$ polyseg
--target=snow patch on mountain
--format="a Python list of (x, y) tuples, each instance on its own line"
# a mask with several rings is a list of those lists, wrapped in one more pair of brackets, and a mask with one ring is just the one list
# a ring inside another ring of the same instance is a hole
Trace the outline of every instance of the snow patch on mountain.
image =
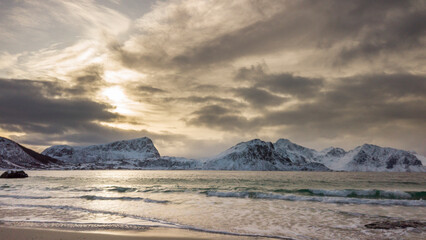
[(140, 160), (144, 160), (152, 158), (159, 158), (160, 155), (150, 138), (145, 137), (136, 139), (119, 141), (106, 144), (94, 145), (84, 147), (80, 146), (75, 147), (66, 145), (59, 145), (50, 147), (43, 151), (42, 154), (57, 158), (67, 163), (73, 163), (77, 164), (98, 162), (107, 164), (116, 161), (120, 162), (120, 164), (125, 165), (127, 161)]
[(378, 171), (401, 172), (425, 172), (426, 157), (412, 152), (368, 144), (365, 144), (347, 152), (343, 149), (332, 147), (319, 151), (296, 144), (287, 139), (279, 139), (276, 143), (267, 142), (257, 139), (240, 143), (213, 157), (202, 160), (198, 160), (174, 157), (161, 156), (151, 140), (147, 137), (89, 146), (77, 146), (59, 145), (50, 147), (39, 154), (8, 139), (0, 137), (0, 168), (5, 168), (72, 169), (182, 169), (228, 170), (291, 171), (325, 171), (329, 170), (348, 171)]
[(331, 169), (335, 170), (352, 171), (376, 171), (399, 172), (413, 171), (416, 172), (424, 172), (425, 168), (419, 159), (420, 155), (416, 155), (407, 151), (391, 148), (378, 146), (370, 144), (365, 144), (347, 152), (342, 149), (334, 149), (326, 151), (321, 151), (315, 160), (322, 163)]
[(67, 168), (76, 169), (196, 169), (199, 165), (199, 161), (184, 158), (168, 157), (161, 157), (158, 151), (150, 138), (144, 137), (135, 139), (118, 141), (106, 144), (94, 145), (84, 147), (80, 146), (75, 147), (66, 145), (59, 145), (50, 147), (43, 151), (43, 154), (57, 158), (64, 161)]
[(313, 160), (316, 155), (317, 154), (315, 150), (307, 148), (297, 144), (291, 142), (290, 140), (286, 139), (279, 139), (274, 145), (275, 149), (282, 157), (290, 159), (292, 163), (297, 164), (303, 164), (311, 162), (313, 162)]
[(55, 159), (39, 154), (32, 150), (24, 147), (17, 143), (11, 140), (6, 138), (0, 137), (0, 168), (5, 169), (23, 169), (42, 168), (46, 168), (57, 167), (59, 162)]
[[(281, 148), (278, 152), (275, 145), (270, 142), (265, 142), (259, 139), (255, 139), (250, 141), (240, 143), (234, 146), (214, 157), (208, 159), (204, 162), (203, 169), (216, 170), (249, 170), (268, 171), (273, 170), (296, 171), (301, 170), (320, 171), (324, 171), (328, 170), (325, 166), (319, 163), (314, 163), (305, 161), (302, 156), (297, 155), (292, 152), (284, 153)], [(280, 142), (282, 148), (290, 147), (283, 141)], [(290, 146), (291, 149), (295, 150), (298, 146)], [(294, 162), (289, 158), (290, 156), (295, 158)]]

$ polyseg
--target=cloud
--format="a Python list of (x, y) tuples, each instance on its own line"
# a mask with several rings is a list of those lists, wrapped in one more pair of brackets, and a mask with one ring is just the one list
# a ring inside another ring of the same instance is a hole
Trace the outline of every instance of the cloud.
[(278, 106), (280, 105), (287, 100), (286, 98), (282, 97), (272, 94), (269, 92), (261, 89), (255, 88), (238, 88), (234, 90), (236, 96), (243, 98), (245, 100), (250, 103), (252, 107), (259, 108), (264, 108), (270, 106)]
[[(269, 1), (268, 3), (261, 1), (234, 1), (230, 3), (227, 1), (175, 1), (171, 2), (159, 2), (154, 6), (152, 11), (138, 20), (137, 24), (139, 32), (135, 34), (125, 43), (112, 45), (112, 50), (116, 51), (118, 58), (122, 61), (125, 66), (143, 71), (149, 71), (150, 69), (167, 68), (171, 70), (178, 68), (185, 68), (188, 70), (199, 64), (189, 56), (188, 51), (215, 39), (217, 37), (231, 32), (260, 20), (273, 14), (282, 7), (275, 5), (281, 1)], [(204, 59), (199, 58), (200, 64), (205, 63)]]
[[(259, 88), (265, 88), (275, 93), (290, 95), (295, 97), (304, 98), (312, 97), (318, 94), (324, 84), (324, 79), (318, 78), (310, 78), (306, 77), (296, 76), (290, 73), (282, 73), (276, 74), (268, 73), (267, 70), (268, 68), (266, 64), (258, 64), (249, 68), (245, 67), (240, 68), (237, 72), (234, 77), (235, 81), (247, 81), (255, 85), (252, 85)], [(260, 100), (260, 95), (264, 96), (266, 102), (269, 97), (264, 93), (257, 91)]]
[(357, 43), (345, 47), (340, 51), (339, 62), (344, 64), (344, 63), (357, 58), (373, 58), (378, 55), (384, 53), (398, 53), (413, 49), (420, 49), (424, 47), (425, 43), (423, 39), (426, 35), (426, 9), (424, 5), (419, 2), (411, 1), (403, 2), (399, 11), (393, 12), (389, 11), (385, 16), (384, 14), (382, 21), (376, 21), (375, 24), (365, 28), (363, 33), (358, 35)]
[(217, 104), (224, 105), (229, 107), (231, 106), (237, 108), (247, 106), (243, 103), (235, 100), (236, 99), (230, 98), (211, 96), (205, 95), (207, 96), (194, 96), (175, 98), (165, 98), (164, 101), (169, 102), (171, 101), (184, 103), (195, 104), (208, 104), (206, 105)]
[(115, 121), (121, 117), (117, 114), (111, 113), (112, 106), (106, 104), (95, 102), (87, 98), (62, 98), (62, 87), (50, 82), (45, 82), (25, 80), (7, 79), (0, 79), (0, 124), (3, 129), (12, 131), (35, 132), (48, 134), (55, 133), (64, 133), (71, 130), (81, 129), (95, 121)]
[[(55, 1), (48, 0), (44, 1), (2, 1), (0, 4), (0, 30), (5, 37), (0, 38), (0, 43), (11, 52), (35, 50), (48, 47), (54, 43), (69, 43), (82, 37), (87, 38), (97, 38), (104, 33), (116, 35), (128, 30), (130, 23), (129, 19), (125, 16), (117, 11), (99, 4), (91, 0), (86, 1), (82, 0), (70, 1)], [(31, 44), (28, 44), (28, 39), (31, 39)]]
[[(409, 74), (372, 74), (368, 75), (358, 75), (334, 80), (318, 87), (319, 93), (310, 98), (302, 99), (290, 105), (271, 110), (259, 109), (257, 116), (248, 118), (246, 113), (241, 109), (226, 107), (219, 105), (213, 105), (202, 107), (191, 114), (189, 119), (186, 119), (186, 124), (216, 129), (230, 134), (235, 133), (257, 133), (270, 129), (276, 129), (268, 138), (290, 137), (311, 142), (316, 141), (331, 142), (339, 138), (358, 140), (362, 137), (363, 141), (370, 141), (367, 139), (380, 139), (380, 143), (390, 143), (395, 144), (396, 140), (387, 139), (382, 136), (399, 133), (399, 143), (413, 139), (423, 139), (426, 132), (425, 122), (426, 113), (420, 110), (426, 108), (426, 76)], [(411, 145), (422, 148), (417, 141)], [(417, 131), (413, 131), (413, 126), (416, 126)]]
[(192, 113), (190, 118), (185, 121), (189, 125), (202, 126), (216, 129), (224, 131), (236, 131), (247, 130), (251, 128), (252, 124), (250, 120), (242, 116), (239, 112), (234, 109), (227, 108), (217, 105), (208, 105), (210, 106), (205, 106), (196, 111)]
[(142, 10), (125, 1), (121, 4), (92, 1), (56, 1), (43, 2), (25, 1), (0, 2), (0, 50), (1, 104), (0, 120), (2, 128), (27, 134), (26, 141), (34, 143), (52, 135), (52, 142), (95, 143), (147, 135), (152, 136), (167, 151), (181, 152), (189, 146), (197, 147), (197, 141), (206, 145), (209, 139), (217, 146), (254, 137), (291, 137), (315, 144), (335, 141), (340, 137), (347, 146), (361, 140), (377, 139), (376, 144), (387, 143), (392, 136), (395, 146), (415, 146), (416, 150), (425, 148), (416, 142), (424, 142), (425, 128), (423, 111), (418, 110), (425, 107), (424, 86), (426, 70), (425, 55), (426, 4), (421, 1), (349, 1), (327, 0), (321, 2), (308, 0), (296, 1), (211, 0), (201, 1), (158, 1)]
[(137, 87), (137, 90), (142, 92), (154, 94), (159, 93), (165, 93), (168, 92), (162, 89), (150, 86), (144, 85), (142, 85)]
[(345, 78), (340, 79), (310, 102), (302, 102), (290, 108), (277, 111), (272, 111), (263, 116), (262, 122), (268, 125), (294, 127), (300, 130), (302, 128), (311, 133), (311, 136), (324, 137), (343, 135), (349, 134), (353, 135), (366, 134), (372, 129), (376, 129), (393, 123), (395, 128), (405, 125), (418, 125), (420, 133), (426, 131), (426, 128), (421, 127), (426, 119), (426, 112), (419, 110), (426, 107), (426, 98), (424, 94), (426, 90), (426, 76), (420, 76), (408, 74), (377, 74), (375, 75), (364, 75)]
[(318, 2), (308, 1), (240, 1), (225, 7), (222, 1), (181, 1), (158, 4), (153, 7), (153, 11), (139, 20), (140, 34), (136, 33), (126, 43), (114, 45), (113, 50), (125, 66), (142, 71), (154, 71), (160, 69), (171, 71), (193, 71), (194, 69), (216, 67), (248, 57), (264, 59), (263, 56), (272, 55), (279, 52), (295, 61), (300, 68), (318, 67), (327, 70), (345, 67), (345, 70), (357, 71), (353, 65), (364, 65), (366, 60), (375, 62), (373, 64), (392, 70), (388, 62), (398, 63), (397, 57), (402, 53), (408, 58), (418, 55), (415, 50), (423, 49), (424, 45), (426, 5), (417, 1), (363, 1), (351, 2), (331, 1)]

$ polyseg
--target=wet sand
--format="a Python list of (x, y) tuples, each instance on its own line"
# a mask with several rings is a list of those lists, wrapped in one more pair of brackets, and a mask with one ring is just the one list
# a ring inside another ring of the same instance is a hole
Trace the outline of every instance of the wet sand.
[(191, 240), (206, 239), (236, 239), (238, 238), (216, 234), (203, 233), (180, 229), (158, 228), (151, 228), (145, 231), (75, 231), (51, 229), (15, 228), (17, 227), (4, 226), (0, 226), (0, 239), (29, 240), (77, 240), (75, 239), (84, 240), (136, 240), (140, 239), (147, 240), (156, 240), (187, 239)]

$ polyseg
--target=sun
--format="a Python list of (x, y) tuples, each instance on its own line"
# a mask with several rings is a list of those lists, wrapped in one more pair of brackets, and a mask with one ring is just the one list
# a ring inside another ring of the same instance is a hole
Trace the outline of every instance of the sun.
[(101, 95), (108, 100), (109, 103), (115, 107), (116, 108), (112, 111), (120, 114), (129, 115), (133, 113), (129, 108), (128, 105), (132, 102), (126, 95), (123, 89), (119, 86), (111, 86), (113, 87), (109, 87), (102, 90)]

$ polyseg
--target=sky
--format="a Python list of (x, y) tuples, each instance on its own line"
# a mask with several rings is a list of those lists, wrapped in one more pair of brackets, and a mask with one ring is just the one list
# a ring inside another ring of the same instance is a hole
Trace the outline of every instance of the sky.
[(240, 142), (258, 138), (269, 141), (285, 138), (301, 145), (319, 150), (330, 146), (341, 147), (347, 150), (366, 143), (414, 151), (426, 156), (426, 1), (359, 1), (215, 0), (157, 1), (115, 0), (92, 1), (20, 0), (0, 0), (0, 136), (7, 137), (38, 151), (56, 144), (87, 145), (148, 136), (153, 140), (161, 155), (201, 158), (212, 156)]

